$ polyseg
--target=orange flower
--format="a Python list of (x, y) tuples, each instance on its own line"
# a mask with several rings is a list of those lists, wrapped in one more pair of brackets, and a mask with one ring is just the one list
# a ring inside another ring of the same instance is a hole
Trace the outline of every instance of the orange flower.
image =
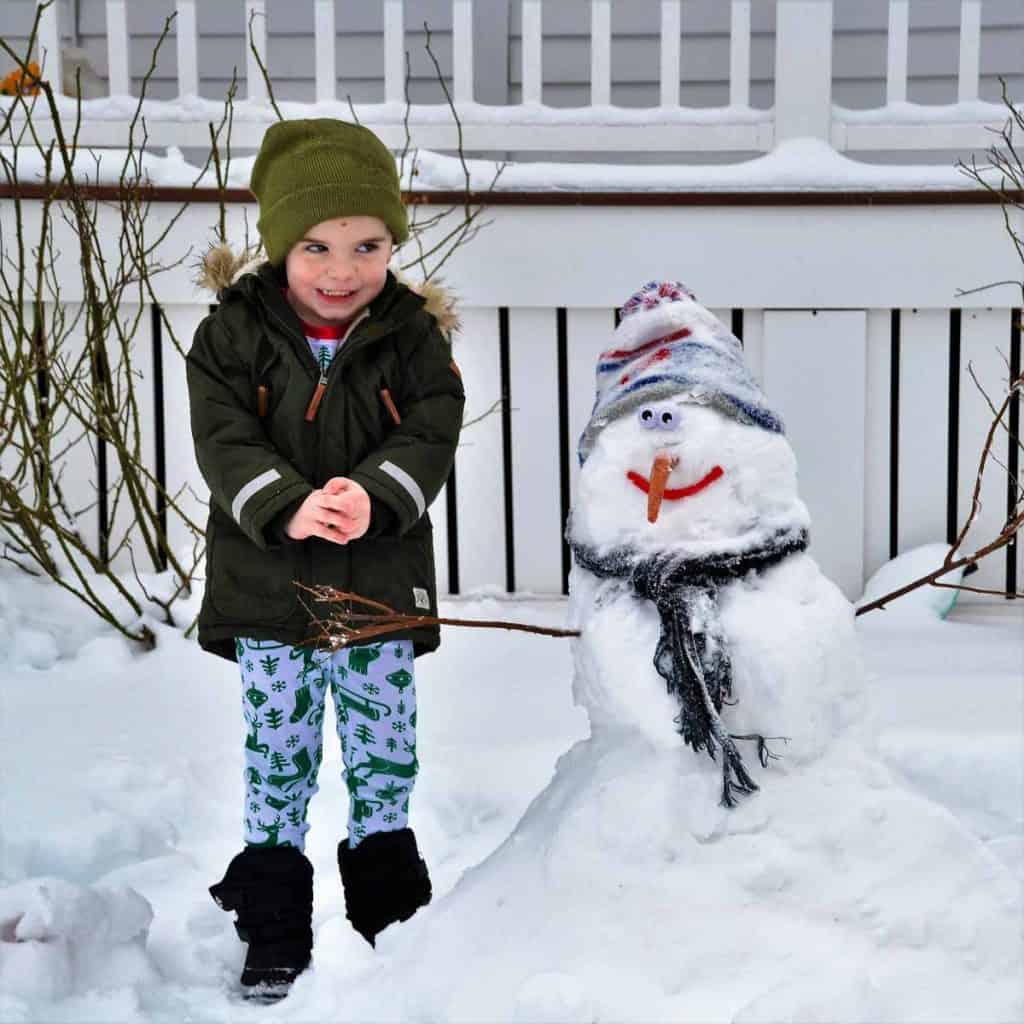
[(37, 62), (31, 61), (27, 64), (27, 69), (17, 68), (8, 73), (0, 83), (0, 95), (28, 95), (33, 96), (39, 94), (39, 83), (41, 79), (41, 71)]

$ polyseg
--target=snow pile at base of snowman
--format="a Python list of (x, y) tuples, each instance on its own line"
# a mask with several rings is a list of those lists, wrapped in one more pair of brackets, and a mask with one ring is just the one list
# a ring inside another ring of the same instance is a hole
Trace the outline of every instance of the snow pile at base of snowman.
[(916, 794), (875, 756), (862, 707), (864, 671), (850, 605), (807, 553), (809, 518), (797, 492), (796, 462), (779, 421), (743, 364), (740, 343), (681, 284), (653, 282), (632, 298), (598, 367), (598, 398), (580, 445), (582, 468), (568, 534), (576, 559), (570, 582), (570, 607), (581, 635), (575, 642), (574, 695), (590, 715), (591, 736), (572, 747), (505, 843), (416, 920), (381, 937), (368, 989), (418, 993), (412, 1005), (381, 1007), (349, 990), (344, 1009), (355, 1018), (482, 1019), (520, 1020), (723, 1021), (835, 1020), (1012, 1021), (1023, 1016), (1019, 886), (1007, 870), (944, 809)]

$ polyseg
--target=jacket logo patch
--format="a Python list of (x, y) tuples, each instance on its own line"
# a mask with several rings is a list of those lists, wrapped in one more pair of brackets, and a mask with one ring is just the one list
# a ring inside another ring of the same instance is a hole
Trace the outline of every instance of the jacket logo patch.
[(416, 608), (429, 610), (430, 606), (428, 591), (419, 587), (413, 587), (414, 604)]

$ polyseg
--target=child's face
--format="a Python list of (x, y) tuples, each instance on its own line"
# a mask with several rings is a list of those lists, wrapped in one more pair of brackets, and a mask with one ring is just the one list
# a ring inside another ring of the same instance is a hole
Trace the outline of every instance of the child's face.
[(346, 321), (356, 315), (378, 295), (385, 284), (387, 268), (392, 252), (391, 236), (383, 221), (376, 217), (359, 215), (344, 217), (322, 222), (308, 229), (303, 237), (289, 251), (285, 263), (288, 286), (288, 301), (302, 320), (320, 327)]

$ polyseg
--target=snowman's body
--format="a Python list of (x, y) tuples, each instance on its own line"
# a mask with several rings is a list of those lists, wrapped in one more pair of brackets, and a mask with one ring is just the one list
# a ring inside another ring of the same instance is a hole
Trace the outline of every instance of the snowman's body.
[[(726, 708), (722, 717), (731, 732), (785, 738), (768, 745), (782, 757), (772, 763), (772, 772), (817, 756), (842, 726), (858, 712), (863, 674), (849, 604), (807, 554), (798, 554), (754, 579), (739, 580), (725, 588), (721, 596), (721, 613), (730, 645), (735, 705)], [(600, 580), (577, 566), (570, 577), (571, 617), (581, 634), (574, 651), (574, 697), (587, 711), (595, 731), (635, 731), (659, 747), (678, 748), (682, 743), (675, 721), (680, 705), (652, 664), (662, 625), (652, 604), (633, 595), (628, 586), (616, 581)], [(716, 779), (720, 773), (708, 757), (689, 752)]]
[[(716, 409), (682, 399), (646, 403), (599, 432), (582, 470), (569, 532), (574, 542), (600, 552), (627, 548), (642, 555), (677, 551), (688, 557), (752, 546), (783, 522), (806, 526), (807, 512), (797, 495), (795, 458), (783, 435), (735, 421)], [(722, 709), (722, 718), (731, 733), (784, 738), (769, 744), (781, 757), (772, 768), (803, 762), (817, 755), (856, 710), (863, 677), (850, 604), (807, 553), (797, 551), (765, 570), (736, 577), (719, 588), (716, 611), (729, 649), (735, 703)], [(576, 565), (570, 581), (571, 617), (582, 633), (575, 649), (575, 697), (587, 710), (595, 729), (640, 731), (654, 744), (679, 747), (681, 740), (674, 720), (681, 709), (652, 662), (663, 625), (653, 602), (638, 597), (626, 580), (600, 578)], [(648, 494), (637, 483), (660, 451), (676, 458), (656, 521), (647, 518)], [(706, 755), (692, 754), (713, 777), (718, 770)], [(652, 417), (662, 425), (651, 429), (645, 423)], [(694, 481), (711, 480), (694, 492)]]

